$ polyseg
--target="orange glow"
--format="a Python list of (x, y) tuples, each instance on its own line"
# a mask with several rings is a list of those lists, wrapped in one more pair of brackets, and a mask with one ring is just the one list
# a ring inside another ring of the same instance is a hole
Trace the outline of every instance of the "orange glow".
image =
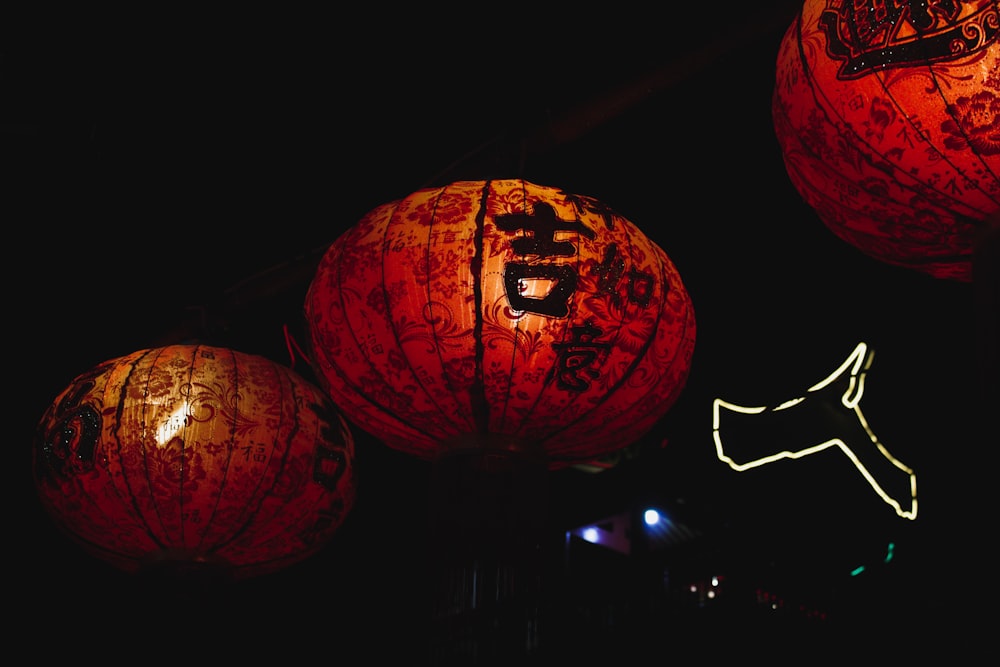
[(839, 0), (806, 0), (798, 17), (788, 29), (778, 51), (772, 116), (787, 170), (794, 187), (835, 235), (876, 259), (943, 278), (970, 281), (973, 249), (979, 228), (1000, 208), (1000, 12), (996, 0), (943, 3), (862, 3)]
[(326, 544), (351, 508), (355, 497), (354, 441), (346, 423), (323, 393), (292, 371), (262, 357), (204, 345), (179, 345), (143, 350), (106, 362), (79, 376), (54, 400), (40, 421), (34, 452), (34, 473), (40, 498), (61, 529), (94, 555), (125, 571), (135, 572), (160, 559), (224, 564), (236, 579), (264, 574), (308, 557)]
[(624, 447), (648, 431), (676, 400), (686, 381), (696, 337), (692, 303), (670, 258), (631, 222), (595, 199), (518, 180), (456, 182), (444, 187), (425, 189), (372, 210), (329, 247), (310, 286), (305, 305), (315, 373), (349, 419), (390, 446), (428, 460), (454, 448), (488, 441), (501, 447), (530, 449), (543, 454), (550, 469), (580, 463)]

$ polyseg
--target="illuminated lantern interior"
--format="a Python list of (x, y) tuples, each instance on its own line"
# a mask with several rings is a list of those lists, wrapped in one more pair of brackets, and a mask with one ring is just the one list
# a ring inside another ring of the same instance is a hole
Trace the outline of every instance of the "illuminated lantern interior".
[(871, 3), (840, 0), (805, 0), (801, 12), (785, 34), (778, 51), (772, 115), (787, 171), (795, 188), (835, 235), (876, 259), (941, 278), (971, 281), (974, 246), (986, 220), (1000, 208), (1000, 12), (996, 1)]
[(60, 528), (92, 554), (130, 574), (158, 567), (196, 568), (198, 563), (218, 569), (234, 580), (273, 572), (314, 554), (328, 542), (354, 504), (354, 441), (347, 425), (324, 393), (287, 368), (262, 357), (205, 345), (175, 345), (143, 350), (105, 362), (75, 378), (56, 398), (40, 420), (34, 452), (34, 474), (39, 497)]
[(327, 249), (304, 302), (314, 371), (347, 417), (388, 445), (427, 460), (470, 445), (540, 452), (550, 469), (590, 460), (642, 437), (676, 400), (687, 378), (695, 341), (695, 313), (679, 274), (669, 257), (631, 222), (597, 200), (520, 180), (462, 181), (422, 190), (372, 210)]

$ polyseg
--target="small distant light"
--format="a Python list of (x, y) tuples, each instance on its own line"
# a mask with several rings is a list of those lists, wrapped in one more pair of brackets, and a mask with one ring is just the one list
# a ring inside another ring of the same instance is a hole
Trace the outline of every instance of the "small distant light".
[(650, 526), (656, 525), (660, 521), (660, 516), (659, 512), (653, 509), (645, 510), (644, 517), (645, 523)]
[(719, 580), (717, 576), (713, 576), (711, 582), (711, 586), (715, 587), (719, 586)]
[(590, 527), (584, 530), (582, 534), (583, 539), (591, 543), (595, 543), (599, 542), (599, 534), (596, 528)]
[(697, 592), (698, 589), (696, 584), (691, 584), (689, 588), (689, 590), (692, 594), (693, 593)]
[(715, 591), (713, 590), (709, 590), (707, 593), (707, 597), (711, 599), (715, 597), (716, 595)]

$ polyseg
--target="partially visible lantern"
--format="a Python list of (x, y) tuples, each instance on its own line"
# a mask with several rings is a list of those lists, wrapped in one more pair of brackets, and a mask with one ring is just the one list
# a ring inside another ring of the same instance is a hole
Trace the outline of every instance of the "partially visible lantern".
[(346, 417), (390, 446), (428, 460), (462, 448), (479, 446), (540, 452), (550, 470), (585, 461), (621, 448), (645, 434), (668, 410), (685, 386), (695, 343), (695, 313), (678, 271), (665, 252), (628, 220), (597, 200), (520, 180), (461, 181), (420, 191), (374, 209), (328, 247), (309, 288), (305, 304), (314, 371)]
[(973, 247), (985, 220), (1000, 208), (1000, 14), (996, 0), (958, 2), (848, 2), (844, 0), (806, 0), (799, 15), (786, 32), (778, 52), (772, 116), (787, 170), (796, 189), (834, 234), (880, 261), (917, 270), (938, 278), (971, 281)]
[(40, 420), (34, 450), (34, 475), (40, 500), (59, 526), (91, 554), (129, 573), (172, 567), (182, 572), (203, 565), (218, 568), (233, 580), (270, 573), (311, 556), (328, 542), (352, 507), (355, 498), (354, 441), (348, 426), (323, 391), (286, 367), (259, 356), (207, 345), (173, 345), (137, 351), (105, 362), (76, 377), (56, 398)]

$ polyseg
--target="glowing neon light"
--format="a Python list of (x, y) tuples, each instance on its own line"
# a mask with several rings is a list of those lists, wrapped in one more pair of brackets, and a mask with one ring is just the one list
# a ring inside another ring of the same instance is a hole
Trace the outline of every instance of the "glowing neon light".
[[(806, 395), (786, 401), (772, 408), (739, 406), (717, 398), (713, 401), (713, 436), (718, 458), (739, 472), (783, 459), (798, 459), (834, 447), (839, 448), (850, 460), (877, 494), (902, 517), (913, 521), (917, 515), (916, 477), (914, 471), (892, 456), (874, 434), (860, 408), (860, 402), (864, 392), (865, 378), (875, 356), (862, 341), (841, 365), (825, 379), (809, 388)], [(821, 409), (838, 403), (852, 413), (869, 441), (874, 445), (874, 450), (865, 442), (854, 442), (854, 449), (841, 437), (821, 438), (819, 442), (803, 447), (784, 448), (774, 453), (741, 462), (736, 461), (723, 447), (720, 425), (722, 408), (734, 413), (766, 416), (775, 418), (791, 409), (807, 406)], [(900, 492), (894, 495), (885, 490), (889, 475), (898, 475), (901, 471), (908, 477), (909, 498)], [(833, 391), (838, 388), (835, 382), (843, 383), (847, 386), (837, 401), (818, 395), (821, 390)]]

